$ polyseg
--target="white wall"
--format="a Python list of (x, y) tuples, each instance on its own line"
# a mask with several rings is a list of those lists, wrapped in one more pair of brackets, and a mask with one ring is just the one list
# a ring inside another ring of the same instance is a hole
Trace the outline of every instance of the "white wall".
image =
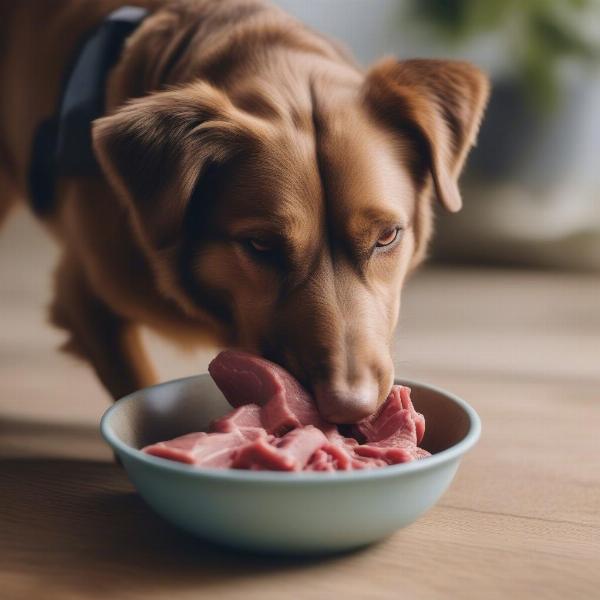
[(402, 17), (400, 0), (271, 0), (310, 26), (324, 33), (331, 35), (346, 44), (360, 62), (366, 65), (383, 55), (390, 54), (401, 56), (407, 51), (402, 44), (401, 24)]

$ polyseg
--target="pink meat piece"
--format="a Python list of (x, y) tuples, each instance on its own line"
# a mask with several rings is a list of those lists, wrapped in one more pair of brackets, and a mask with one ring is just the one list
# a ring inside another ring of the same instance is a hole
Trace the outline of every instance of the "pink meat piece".
[[(355, 451), (359, 446), (357, 441), (352, 438), (352, 443), (328, 443), (315, 452), (307, 465), (305, 470), (310, 471), (327, 471), (350, 470), (359, 470), (387, 466), (387, 462), (379, 458), (372, 458), (358, 455)], [(348, 439), (341, 436), (342, 439)]]
[(377, 414), (360, 423), (357, 428), (368, 442), (355, 448), (355, 453), (360, 456), (371, 459), (381, 460), (388, 464), (397, 464), (428, 456), (428, 452), (417, 447), (419, 437), (424, 434), (424, 417), (415, 411), (410, 398), (410, 389), (402, 386), (395, 386), (386, 401)]
[(332, 456), (326, 452), (322, 449), (317, 449), (308, 463), (305, 469), (307, 471), (328, 471), (332, 472), (337, 470)]
[(375, 429), (374, 434), (368, 435), (366, 443), (375, 446), (392, 447), (390, 446), (405, 448), (416, 446), (417, 442), (416, 426), (408, 410), (401, 409), (390, 413), (387, 417), (382, 416), (382, 426)]
[(263, 407), (261, 416), (263, 424), (267, 431), (276, 435), (281, 435), (293, 429), (307, 425), (313, 425), (321, 429), (332, 427), (321, 418), (311, 396), (294, 377), (277, 364), (245, 352), (229, 350), (220, 353), (209, 365), (209, 372), (231, 405), (235, 407), (250, 403), (257, 404)]
[(216, 468), (231, 468), (233, 453), (241, 446), (246, 445), (262, 438), (267, 438), (263, 429), (250, 433), (243, 434), (239, 431), (234, 431), (227, 433), (208, 433), (202, 432), (185, 435), (166, 442), (162, 442), (145, 447), (142, 451), (152, 455), (197, 466)]
[[(365, 438), (369, 442), (376, 442), (397, 435), (402, 438), (414, 432), (414, 444), (421, 443), (425, 430), (425, 421), (423, 416), (415, 410), (410, 397), (411, 389), (405, 386), (395, 385), (384, 403), (374, 415), (360, 422), (356, 428)], [(408, 415), (414, 426), (408, 424), (407, 417)]]
[(145, 453), (176, 461), (190, 464), (194, 464), (194, 456), (193, 451), (195, 446), (209, 435), (205, 432), (200, 432), (196, 433), (192, 433), (178, 437), (169, 441), (161, 442), (147, 446), (142, 449)]
[(370, 469), (383, 467), (388, 466), (389, 463), (384, 460), (380, 458), (360, 456), (355, 454), (352, 463), (352, 469), (357, 470)]
[(261, 407), (255, 404), (247, 404), (237, 408), (223, 417), (212, 422), (209, 429), (212, 432), (230, 432), (238, 430), (259, 429), (263, 429), (263, 424), (261, 418)]
[(355, 438), (343, 436), (335, 426), (326, 430), (325, 433), (329, 442), (336, 445), (341, 446), (348, 446), (353, 447), (359, 444)]
[(415, 447), (413, 451), (413, 456), (416, 460), (424, 458), (431, 456), (430, 452), (424, 449), (419, 447)]
[(402, 463), (411, 461), (415, 458), (411, 448), (407, 448), (388, 446), (379, 446), (366, 444), (358, 446), (355, 450), (356, 454), (364, 458), (380, 460), (389, 465)]
[(280, 380), (273, 375), (273, 371), (261, 366), (262, 360), (250, 354), (238, 351), (226, 350), (213, 359), (209, 365), (208, 370), (211, 376), (230, 404), (235, 408), (245, 404), (256, 404), (262, 406), (274, 395), (280, 392), (282, 386)]
[[(343, 436), (337, 429), (332, 433), (328, 434), (329, 443), (328, 448), (331, 454), (331, 448), (337, 448), (346, 455), (350, 460), (332, 461), (335, 470), (357, 470), (387, 466), (387, 462), (381, 458), (361, 456), (357, 451), (361, 446), (357, 440), (353, 438)], [(311, 469), (315, 471), (321, 469)]]
[(320, 447), (312, 456), (307, 466), (306, 470), (324, 471), (351, 470), (354, 457), (352, 448), (329, 442)]
[(215, 381), (235, 410), (212, 423), (208, 433), (193, 433), (165, 442), (154, 444), (143, 449), (147, 453), (201, 467), (296, 471), (303, 470), (324, 472), (377, 468), (423, 458), (430, 454), (418, 446), (425, 432), (425, 418), (413, 408), (408, 386), (394, 386), (381, 408), (372, 416), (357, 424), (353, 429), (357, 437), (365, 442), (361, 444), (356, 438), (344, 436), (336, 425), (324, 421), (320, 416), (311, 396), (294, 378), (281, 367), (264, 359), (243, 352), (227, 351), (222, 353), (211, 362), (209, 370)]
[(233, 457), (232, 468), (258, 470), (300, 471), (304, 469), (312, 455), (328, 441), (322, 431), (311, 425), (294, 430), (277, 439), (269, 441), (264, 438), (260, 438), (250, 444), (246, 445), (238, 450)]

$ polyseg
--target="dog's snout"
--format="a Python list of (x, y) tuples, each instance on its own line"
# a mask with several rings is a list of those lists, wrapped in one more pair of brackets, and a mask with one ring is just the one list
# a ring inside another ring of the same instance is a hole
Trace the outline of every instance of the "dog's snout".
[(378, 387), (375, 382), (365, 382), (355, 386), (334, 385), (327, 383), (319, 383), (315, 385), (314, 392), (319, 410), (323, 417), (331, 422), (341, 424), (355, 423), (373, 414), (378, 407)]

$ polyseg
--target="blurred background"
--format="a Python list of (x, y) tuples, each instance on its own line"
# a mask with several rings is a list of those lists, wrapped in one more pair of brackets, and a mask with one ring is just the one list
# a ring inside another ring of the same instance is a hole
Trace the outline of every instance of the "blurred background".
[(466, 209), (456, 217), (441, 215), (433, 255), (438, 261), (600, 271), (600, 1), (588, 0), (408, 0), (277, 0), (278, 4), (315, 27), (344, 41), (365, 66), (386, 53), (401, 57), (451, 57), (471, 60), (488, 71), (493, 82), (493, 92), (477, 146), (472, 154), (462, 181)]

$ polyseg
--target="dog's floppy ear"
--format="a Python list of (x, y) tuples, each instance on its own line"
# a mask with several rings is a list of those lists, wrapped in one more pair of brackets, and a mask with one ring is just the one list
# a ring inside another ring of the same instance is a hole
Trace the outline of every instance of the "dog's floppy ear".
[(130, 102), (111, 115), (95, 121), (93, 127), (93, 142), (96, 155), (105, 174), (130, 212), (137, 233), (146, 247), (155, 250), (163, 249), (176, 242), (180, 234), (188, 202), (197, 186), (202, 186), (202, 175), (209, 167), (226, 162), (246, 147), (257, 123), (249, 123), (253, 118), (235, 108), (224, 94), (206, 83), (197, 83), (182, 89), (156, 93)]
[(427, 164), (432, 176), (437, 197), (450, 212), (461, 210), (462, 202), (458, 186), (458, 178), (469, 150), (475, 142), (480, 123), (489, 94), (488, 78), (478, 69), (467, 62), (444, 60), (406, 60), (384, 59), (368, 72), (365, 90), (365, 98), (368, 105), (384, 123), (406, 133), (416, 141), (418, 150), (426, 154)]

